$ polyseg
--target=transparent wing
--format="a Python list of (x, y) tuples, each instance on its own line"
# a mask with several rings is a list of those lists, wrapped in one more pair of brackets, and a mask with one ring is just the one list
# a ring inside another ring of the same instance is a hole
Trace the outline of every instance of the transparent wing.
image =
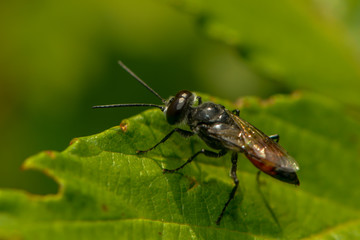
[(225, 147), (231, 150), (244, 152), (251, 159), (273, 167), (280, 168), (285, 171), (295, 171), (299, 170), (298, 163), (287, 152), (287, 151), (261, 131), (249, 123), (230, 112), (228, 112), (236, 124), (236, 126), (228, 125), (215, 126), (209, 129), (209, 133), (223, 143)]

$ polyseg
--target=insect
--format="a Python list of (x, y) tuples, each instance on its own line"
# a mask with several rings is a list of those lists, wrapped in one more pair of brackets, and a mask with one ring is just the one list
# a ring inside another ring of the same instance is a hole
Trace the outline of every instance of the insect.
[(235, 195), (239, 182), (237, 175), (237, 166), (238, 154), (242, 153), (259, 169), (263, 172), (279, 180), (292, 184), (299, 185), (299, 180), (296, 173), (299, 169), (297, 162), (278, 144), (279, 139), (279, 135), (268, 136), (258, 129), (240, 117), (240, 111), (236, 110), (230, 111), (223, 106), (212, 102), (202, 102), (202, 98), (187, 90), (179, 91), (175, 96), (165, 100), (134, 73), (123, 63), (119, 60), (119, 65), (162, 101), (163, 105), (140, 103), (123, 104), (101, 105), (93, 106), (93, 108), (136, 107), (155, 107), (160, 109), (165, 115), (167, 122), (171, 125), (176, 125), (182, 123), (189, 125), (190, 131), (179, 128), (175, 128), (160, 141), (152, 147), (146, 150), (141, 151), (137, 151), (138, 154), (145, 153), (154, 149), (161, 144), (166, 142), (175, 132), (186, 138), (197, 135), (210, 147), (218, 152), (202, 149), (193, 155), (183, 164), (175, 169), (163, 169), (163, 173), (173, 173), (183, 168), (194, 160), (198, 155), (202, 154), (208, 157), (217, 158), (221, 157), (230, 152), (232, 165), (230, 175), (234, 183), (231, 193), (215, 223), (219, 225), (227, 207)]

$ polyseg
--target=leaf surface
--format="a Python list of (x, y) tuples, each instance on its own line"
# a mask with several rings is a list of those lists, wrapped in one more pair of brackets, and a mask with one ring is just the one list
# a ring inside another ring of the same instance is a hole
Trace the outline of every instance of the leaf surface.
[[(71, 145), (64, 152), (45, 151), (26, 160), (23, 168), (39, 170), (52, 177), (59, 183), (59, 191), (57, 195), (38, 196), (15, 190), (0, 190), (0, 239), (76, 239), (80, 238), (93, 239), (275, 239), (283, 238), (292, 239), (353, 239), (360, 234), (360, 194), (358, 173), (360, 168), (359, 155), (359, 141), (360, 125), (346, 115), (346, 111), (332, 100), (312, 94), (294, 94), (290, 96), (279, 95), (265, 101), (254, 98), (243, 98), (237, 104), (242, 117), (268, 134), (278, 133), (281, 137), (280, 142), (299, 163), (300, 187), (295, 187), (262, 174), (260, 188), (280, 224), (281, 228), (275, 222), (257, 189), (256, 170), (246, 158), (240, 157), (238, 167), (240, 186), (235, 198), (231, 203), (219, 227), (215, 222), (234, 185), (228, 175), (230, 167), (230, 154), (220, 159), (211, 159), (201, 156), (177, 174), (162, 174), (162, 168), (176, 168), (199, 149), (207, 147), (196, 137), (184, 141), (180, 136), (174, 136), (158, 148), (144, 155), (135, 155), (136, 150), (147, 149), (156, 143), (172, 129), (166, 122), (160, 110), (149, 110), (123, 121), (120, 125), (98, 134), (73, 140)], [(200, 94), (204, 99), (224, 104), (229, 110), (236, 107), (226, 101)]]

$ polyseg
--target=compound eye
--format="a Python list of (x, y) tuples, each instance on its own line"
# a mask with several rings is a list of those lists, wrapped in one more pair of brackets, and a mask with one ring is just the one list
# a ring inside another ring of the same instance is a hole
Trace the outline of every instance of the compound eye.
[(168, 123), (172, 125), (181, 122), (184, 118), (186, 109), (187, 109), (190, 103), (190, 99), (192, 95), (192, 93), (188, 91), (184, 90), (185, 91), (180, 91), (174, 98), (169, 101), (169, 104), (167, 108), (166, 115), (166, 116)]

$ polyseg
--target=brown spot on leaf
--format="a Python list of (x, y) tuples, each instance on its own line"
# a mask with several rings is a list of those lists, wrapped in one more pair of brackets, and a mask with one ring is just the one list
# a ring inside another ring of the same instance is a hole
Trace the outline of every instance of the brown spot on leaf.
[(266, 99), (261, 100), (261, 105), (266, 107), (267, 106), (274, 105), (276, 103), (276, 99), (275, 97), (271, 97)]
[(250, 99), (242, 98), (238, 98), (240, 99), (236, 100), (235, 105), (239, 108), (250, 107), (251, 105), (250, 101), (248, 100)]
[(73, 138), (70, 142), (69, 146), (70, 145), (71, 145), (75, 143), (80, 139), (76, 138)]
[(127, 130), (127, 122), (124, 121), (120, 123), (120, 129), (124, 132), (128, 131)]
[(303, 95), (303, 93), (299, 90), (297, 90), (295, 91), (291, 94), (291, 97), (294, 99), (300, 99)]
[(103, 212), (108, 212), (109, 209), (107, 205), (106, 204), (102, 204), (101, 208)]
[(279, 99), (297, 100), (297, 99), (301, 98), (303, 92), (299, 91), (294, 91), (294, 92), (288, 95), (275, 95), (270, 97), (266, 99), (264, 99), (253, 97), (248, 98), (246, 97), (244, 98), (240, 98), (235, 101), (235, 105), (239, 108), (244, 108), (242, 107), (248, 108), (252, 106), (256, 106), (265, 107), (273, 105), (277, 103)]
[(49, 156), (51, 159), (55, 159), (56, 156), (54, 151), (48, 150), (49, 151), (45, 151), (45, 154)]
[(195, 178), (191, 177), (187, 177), (189, 181), (189, 186), (187, 191), (189, 191), (195, 188), (200, 184), (198, 182)]
[(217, 99), (215, 97), (211, 96), (210, 95), (209, 99), (211, 102), (215, 102)]

